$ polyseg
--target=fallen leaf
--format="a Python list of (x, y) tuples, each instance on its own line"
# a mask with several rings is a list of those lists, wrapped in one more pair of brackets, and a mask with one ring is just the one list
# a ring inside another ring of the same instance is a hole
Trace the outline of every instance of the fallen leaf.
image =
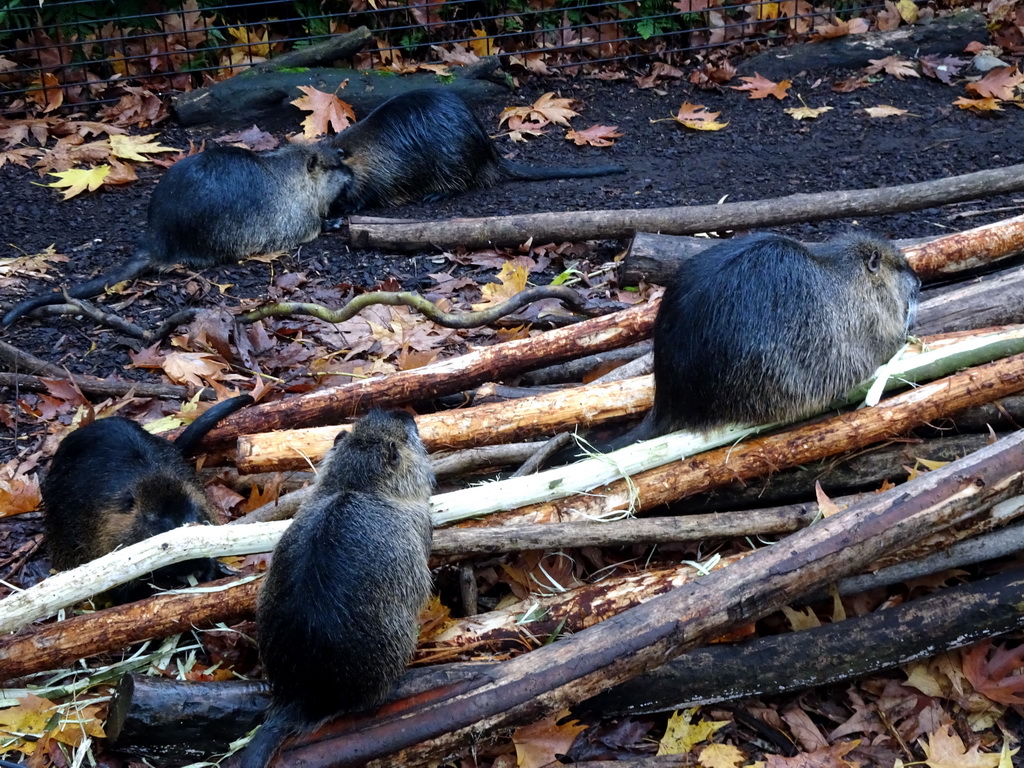
[(873, 83), (869, 78), (862, 76), (853, 76), (833, 84), (832, 90), (841, 93), (846, 93), (871, 86)]
[(168, 377), (176, 384), (191, 384), (197, 387), (205, 387), (209, 382), (225, 380), (227, 372), (230, 368), (229, 364), (218, 356), (205, 353), (177, 352), (171, 352), (165, 357), (161, 366)]
[(1024, 644), (1008, 651), (1005, 645), (995, 646), (991, 640), (985, 640), (963, 653), (963, 672), (975, 690), (991, 700), (1009, 706), (1019, 706), (1024, 704), (1024, 674), (1013, 674), (1021, 671), (1024, 666)]
[(497, 276), (499, 283), (486, 283), (481, 286), (482, 301), (472, 305), (472, 310), (481, 310), (505, 302), (526, 288), (528, 273), (526, 266), (509, 260), (502, 267)]
[(151, 141), (159, 134), (135, 135), (120, 135), (114, 134), (109, 137), (110, 150), (112, 155), (119, 158), (139, 162), (150, 162), (151, 158), (144, 157), (147, 154), (154, 154), (172, 152), (178, 152), (177, 148), (167, 147)]
[(733, 745), (721, 744), (710, 744), (700, 751), (698, 761), (703, 768), (738, 768), (747, 763), (748, 757), (739, 749)]
[(7, 287), (20, 283), (26, 278), (38, 279), (44, 277), (52, 271), (57, 263), (64, 263), (68, 262), (68, 256), (55, 252), (55, 246), (52, 244), (40, 253), (0, 259), (0, 287)]
[(0, 151), (0, 169), (8, 162), (22, 167), (29, 168), (29, 159), (37, 156), (41, 154), (40, 150), (29, 147), (18, 147)]
[(919, 73), (914, 69), (913, 64), (910, 60), (902, 59), (896, 54), (880, 59), (869, 59), (870, 65), (865, 70), (869, 75), (878, 74), (883, 71), (896, 77), (901, 80), (908, 76), (913, 77), (920, 77)]
[(920, 56), (918, 60), (921, 66), (921, 72), (926, 76), (936, 79), (950, 86), (953, 80), (968, 63), (967, 61), (953, 56), (941, 57), (937, 55)]
[(917, 21), (918, 15), (918, 10), (914, 0), (899, 0), (896, 4), (897, 9), (902, 19), (908, 24), (913, 24)]
[(566, 717), (568, 710), (554, 714), (527, 726), (517, 729), (513, 734), (512, 739), (515, 746), (519, 768), (541, 768), (555, 761), (559, 755), (566, 755), (579, 733), (587, 728), (574, 719), (562, 725), (557, 725), (558, 721)]
[(875, 107), (869, 107), (863, 110), (872, 118), (905, 115), (910, 113), (906, 110), (886, 105), (882, 105)]
[(311, 112), (302, 122), (304, 137), (311, 140), (328, 133), (330, 127), (338, 134), (355, 121), (355, 114), (351, 106), (332, 93), (326, 93), (309, 86), (297, 86), (305, 95), (289, 102), (301, 110)]
[(778, 101), (787, 97), (787, 91), (792, 85), (792, 81), (786, 80), (776, 83), (765, 78), (756, 72), (754, 77), (740, 77), (745, 84), (740, 86), (729, 86), (732, 90), (749, 91), (751, 99), (762, 99), (773, 95)]
[(503, 110), (499, 117), (499, 127), (508, 121), (511, 127), (515, 127), (510, 122), (514, 118), (518, 118), (524, 123), (532, 123), (534, 128), (538, 128), (553, 123), (568, 127), (570, 118), (574, 117), (579, 114), (570, 107), (572, 100), (567, 98), (557, 98), (553, 91), (544, 94), (531, 105), (523, 107), (509, 107)]
[(16, 460), (12, 460), (0, 467), (0, 518), (11, 516), (34, 510), (38, 507), (41, 501), (38, 477), (34, 474), (28, 475), (27, 463)]
[(618, 131), (618, 126), (609, 126), (597, 124), (589, 128), (578, 131), (573, 130), (566, 133), (566, 139), (574, 141), (576, 145), (581, 146), (587, 145), (599, 147), (605, 147), (613, 145), (615, 139), (624, 135)]
[(695, 105), (685, 101), (680, 107), (676, 115), (671, 118), (687, 128), (704, 131), (716, 131), (724, 129), (729, 122), (721, 123), (716, 121), (721, 112), (707, 112), (703, 105)]
[(975, 99), (968, 99), (964, 97), (960, 97), (952, 103), (962, 109), (968, 109), (980, 112), (993, 111), (1002, 111), (1002, 107), (999, 100), (993, 98)]
[(488, 36), (486, 31), (482, 30), (473, 30), (474, 39), (469, 41), (470, 47), (475, 55), (481, 58), (494, 55), (495, 49), (493, 39)]
[(830, 111), (834, 108), (830, 106), (825, 106), (817, 108), (811, 108), (805, 105), (803, 107), (795, 108), (789, 108), (784, 111), (796, 120), (812, 119), (816, 119), (826, 112)]
[(111, 171), (111, 165), (100, 165), (90, 169), (72, 169), (67, 171), (48, 174), (57, 177), (58, 181), (41, 185), (48, 187), (64, 189), (63, 199), (67, 200), (87, 190), (94, 191), (102, 185)]
[(55, 75), (50, 72), (44, 72), (41, 76), (32, 82), (25, 94), (28, 99), (40, 107), (44, 113), (53, 111), (63, 105), (64, 95), (60, 82)]
[(1000, 754), (979, 752), (978, 746), (967, 749), (959, 735), (948, 725), (943, 725), (923, 740), (922, 747), (926, 755), (925, 764), (931, 768), (999, 768)]
[(1016, 98), (1015, 90), (1024, 83), (1024, 76), (1014, 65), (992, 69), (982, 78), (967, 85), (966, 89), (982, 98), (987, 98), (1011, 101)]
[(670, 755), (686, 755), (690, 753), (695, 745), (710, 738), (716, 731), (729, 724), (729, 721), (702, 721), (691, 724), (691, 720), (698, 708), (687, 709), (684, 713), (674, 712), (667, 724), (666, 732), (659, 743), (657, 756)]
[(238, 132), (230, 133), (217, 137), (216, 141), (245, 147), (257, 151), (264, 151), (274, 149), (279, 145), (278, 138), (254, 125), (252, 127)]

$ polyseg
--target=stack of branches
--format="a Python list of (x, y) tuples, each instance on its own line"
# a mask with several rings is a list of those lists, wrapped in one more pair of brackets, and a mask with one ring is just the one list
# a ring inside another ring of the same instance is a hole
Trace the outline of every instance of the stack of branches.
[[(908, 604), (811, 630), (703, 649), (711, 641), (788, 605), (848, 594), (1015, 552), (1024, 528), (1024, 433), (1014, 432), (1024, 405), (1024, 327), (1004, 325), (1020, 319), (1022, 267), (1014, 266), (978, 279), (926, 290), (918, 318), (922, 349), (890, 369), (868, 397), (886, 387), (898, 390), (874, 405), (760, 433), (732, 430), (704, 438), (675, 434), (564, 468), (434, 496), (434, 563), (461, 567), (466, 614), (420, 644), (420, 662), (452, 661), (412, 669), (380, 712), (339, 719), (287, 747), (282, 760), (307, 765), (428, 765), (463, 750), (482, 734), (570, 708), (618, 712), (657, 711), (839, 681), (1024, 626), (1020, 570), (941, 590)], [(188, 559), (270, 551), (303, 496), (300, 489), (225, 527), (176, 530), (57, 575), (0, 603), (0, 648), (0, 678), (12, 680), (149, 639), (251, 617), (260, 579), (222, 580), (212, 589), (167, 594), (49, 624), (31, 623), (159, 566)], [(466, 391), (533, 370), (535, 382), (578, 369), (578, 360), (641, 342), (651, 332), (656, 302), (533, 337), (500, 344), (425, 367), (264, 404), (235, 414), (207, 437), (213, 447), (236, 443), (239, 472), (265, 472), (306, 466), (326, 453), (344, 422), (372, 406), (398, 405)], [(431, 451), (468, 451), (495, 465), (518, 453), (497, 446), (639, 414), (652, 403), (652, 379), (644, 375), (509, 399), (417, 418), (423, 440)], [(782, 544), (751, 546), (705, 565), (665, 563), (484, 613), (476, 613), (474, 564), (501, 553), (782, 536)], [(254, 722), (267, 694), (257, 683), (180, 684), (131, 675), (122, 681), (106, 730), (124, 749), (158, 740), (161, 727), (203, 752), (221, 749)], [(926, 281), (1024, 252), (1024, 216), (1006, 221), (904, 248), (910, 263)], [(838, 456), (882, 446), (847, 463), (831, 492), (872, 487), (914, 458), (953, 461), (884, 492), (829, 499), (814, 488)], [(663, 266), (699, 254), (696, 240), (637, 235), (631, 252)], [(675, 515), (682, 500), (711, 492), (727, 513)], [(768, 477), (760, 509), (750, 509), (750, 487)], [(803, 502), (770, 507), (773, 485)], [(195, 730), (182, 731), (180, 702), (187, 701)], [(956, 424), (958, 437), (942, 437), (941, 423)], [(161, 714), (173, 705), (177, 716), (172, 727)]]

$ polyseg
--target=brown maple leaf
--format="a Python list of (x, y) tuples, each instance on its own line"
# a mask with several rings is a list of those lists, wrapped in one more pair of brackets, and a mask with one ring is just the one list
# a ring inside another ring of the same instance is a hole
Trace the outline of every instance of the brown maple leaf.
[(878, 74), (883, 71), (901, 80), (908, 76), (913, 77), (920, 77), (919, 73), (915, 70), (911, 61), (906, 59), (902, 59), (896, 54), (880, 59), (869, 59), (870, 65), (864, 71), (870, 75)]
[(499, 118), (499, 126), (514, 118), (520, 118), (524, 124), (531, 123), (535, 129), (553, 123), (569, 127), (569, 119), (580, 114), (571, 108), (572, 99), (554, 97), (554, 92), (549, 92), (542, 95), (534, 104), (523, 107), (509, 107), (503, 110)]
[(573, 130), (566, 133), (566, 139), (574, 141), (576, 145), (581, 146), (587, 145), (599, 147), (605, 147), (613, 145), (615, 139), (624, 135), (618, 131), (618, 126), (609, 126), (597, 124), (589, 128), (577, 131)]
[(950, 86), (953, 80), (968, 63), (966, 60), (951, 56), (942, 57), (937, 55), (920, 56), (918, 60), (921, 66), (921, 70), (924, 75), (938, 80)]
[(992, 69), (981, 79), (966, 86), (967, 90), (983, 98), (992, 98), (1007, 101), (1013, 101), (1016, 97), (1016, 91), (1024, 82), (1024, 76), (1014, 65)]
[(926, 756), (925, 764), (931, 768), (998, 768), (1001, 755), (980, 753), (977, 746), (967, 749), (959, 735), (948, 724), (942, 725), (925, 739), (922, 746)]
[(773, 95), (778, 101), (787, 97), (787, 91), (792, 85), (792, 81), (786, 80), (776, 83), (765, 78), (756, 72), (754, 77), (743, 77), (739, 79), (745, 83), (740, 86), (729, 86), (732, 90), (749, 91), (751, 99), (762, 99)]
[(310, 86), (297, 86), (305, 95), (289, 102), (301, 110), (311, 112), (302, 122), (303, 136), (307, 139), (314, 139), (329, 132), (329, 126), (336, 134), (342, 131), (356, 120), (352, 107), (332, 93), (322, 92)]
[(991, 640), (984, 640), (963, 654), (963, 672), (975, 690), (991, 700), (1007, 706), (1024, 704), (1024, 674), (1013, 674), (1020, 671), (1024, 665), (1024, 645), (1008, 650), (1004, 644), (995, 647)]
[(692, 104), (685, 101), (680, 107), (676, 115), (668, 119), (674, 120), (684, 126), (695, 130), (710, 131), (716, 131), (721, 130), (727, 126), (728, 122), (722, 123), (716, 121), (721, 112), (708, 112), (705, 106)]

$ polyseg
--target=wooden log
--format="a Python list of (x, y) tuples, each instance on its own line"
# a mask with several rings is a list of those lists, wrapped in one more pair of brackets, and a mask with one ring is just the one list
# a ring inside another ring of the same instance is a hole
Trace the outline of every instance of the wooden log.
[(979, 277), (972, 280), (928, 291), (922, 297), (913, 331), (917, 335), (959, 331), (991, 326), (1014, 324), (1024, 322), (1024, 267), (1015, 267)]
[[(1024, 253), (1024, 215), (1013, 218), (937, 238), (898, 240), (894, 243), (902, 249), (911, 265), (923, 280), (932, 280), (950, 274), (978, 268)], [(620, 271), (620, 281), (626, 284), (635, 284), (641, 281), (665, 284), (684, 261), (700, 257), (701, 252), (721, 241), (704, 238), (674, 236), (662, 233), (638, 232), (632, 239)]]
[(583, 631), (501, 664), (497, 669), (454, 687), (386, 706), (370, 717), (338, 719), (312, 736), (318, 741), (285, 747), (281, 764), (301, 764), (308, 768), (332, 766), (419, 766), (462, 752), (482, 734), (535, 720), (576, 704), (659, 665), (696, 645), (764, 616), (824, 584), (856, 572), (905, 543), (956, 525), (983, 509), (1021, 491), (1020, 468), (1024, 466), (1024, 433), (1017, 433), (978, 453), (841, 512), (786, 538), (782, 544), (761, 549), (739, 561)]
[[(331, 67), (318, 67), (298, 69), (275, 68), (273, 60), (259, 69), (253, 68), (210, 86), (180, 95), (174, 100), (173, 109), (178, 121), (186, 127), (203, 124), (230, 126), (258, 124), (265, 127), (297, 126), (304, 114), (290, 102), (303, 95), (298, 86), (311, 86), (321, 91), (338, 94), (362, 117), (385, 100), (408, 91), (429, 86), (450, 88), (472, 102), (506, 96), (511, 89), (495, 58), (487, 58), (467, 67), (452, 67), (451, 80), (442, 84), (434, 73), (419, 73), (392, 78), (376, 71)], [(351, 33), (353, 53), (363, 47), (371, 35), (364, 27)]]
[[(757, 638), (739, 644), (718, 644), (684, 653), (677, 659), (580, 704), (576, 710), (616, 715), (641, 713), (717, 703), (747, 696), (793, 691), (852, 679), (971, 643), (979, 639), (1018, 629), (1024, 624), (1024, 612), (1019, 599), (1024, 573), (1017, 569), (979, 581), (942, 590), (911, 602), (810, 630)], [(151, 755), (156, 744), (161, 755), (195, 759), (218, 751), (253, 727), (255, 717), (269, 702), (269, 688), (264, 682), (191, 683), (136, 674), (126, 675), (118, 685), (104, 728), (110, 741), (124, 751)], [(391, 702), (492, 671), (493, 663), (455, 664), (409, 669), (388, 698)], [(168, 711), (176, 716), (171, 728), (167, 721)], [(918, 576), (936, 571), (917, 571)]]
[(380, 220), (369, 217), (351, 217), (348, 225), (352, 247), (407, 251), (431, 247), (451, 248), (457, 245), (469, 248), (516, 245), (532, 238), (537, 242), (626, 238), (643, 231), (680, 235), (731, 229), (747, 229), (857, 216), (890, 214), (1024, 190), (1024, 164), (894, 187), (792, 195), (776, 199), (697, 206), (640, 209), (561, 212), (442, 220)]
[(0, 680), (8, 680), (50, 669), (65, 668), (75, 661), (150, 639), (161, 638), (195, 628), (211, 627), (221, 622), (229, 623), (252, 617), (259, 582), (254, 580), (222, 579), (207, 585), (217, 590), (206, 594), (187, 592), (155, 596), (131, 603), (45, 625), (32, 626), (13, 636), (0, 637)]
[(649, 339), (627, 347), (587, 356), (556, 365), (525, 373), (521, 378), (523, 384), (536, 386), (556, 383), (585, 381), (586, 375), (602, 366), (627, 362), (650, 352), (654, 343)]
[[(585, 427), (618, 419), (650, 408), (653, 401), (653, 379), (647, 376), (628, 380), (560, 390), (547, 394), (415, 417), (421, 438), (428, 450), (456, 450), (533, 438), (559, 430), (572, 423)], [(299, 468), (320, 460), (332, 446), (341, 427), (329, 426), (239, 436), (237, 446), (236, 467), (243, 472), (264, 472)]]
[[(0, 637), (0, 682), (49, 669), (63, 668), (75, 661), (111, 651), (136, 643), (199, 627), (252, 617), (259, 582), (230, 579), (210, 583), (211, 591), (156, 595), (139, 601), (45, 625), (32, 626), (11, 637)], [(486, 531), (435, 531), (432, 565), (436, 566), (444, 558), (533, 547), (550, 548), (592, 545), (600, 541), (606, 545), (665, 542), (742, 535), (772, 535), (795, 530), (808, 523), (816, 511), (816, 505), (809, 503), (778, 508), (747, 511), (738, 516), (704, 515), (658, 520), (566, 526), (529, 526), (501, 529), (500, 535)]]
[(1024, 605), (1019, 601), (1024, 585), (1024, 571), (1017, 569), (979, 581), (941, 590), (929, 596), (883, 610), (799, 632), (759, 638), (737, 645), (716, 645), (690, 651), (679, 658), (583, 703), (578, 709), (601, 712), (604, 716), (659, 712), (743, 698), (797, 691), (860, 677), (971, 644), (981, 639), (1024, 628)]
[(419, 368), (318, 390), (281, 401), (257, 404), (233, 414), (207, 436), (204, 445), (216, 445), (232, 441), (240, 434), (250, 434), (285, 428), (294, 429), (353, 417), (373, 406), (386, 407), (457, 392), (522, 371), (545, 366), (584, 355), (628, 345), (649, 335), (656, 306), (652, 303), (593, 319), (528, 338), (498, 344)]
[(491, 516), (487, 524), (582, 520), (611, 514), (616, 510), (630, 509), (641, 511), (740, 481), (744, 482), (784, 469), (894, 438), (919, 425), (951, 415), (967, 408), (1024, 390), (1024, 355), (1017, 355), (944, 378), (884, 401), (873, 407), (850, 412), (773, 435), (707, 452), (633, 475), (628, 482), (620, 480), (582, 495), (527, 506)]

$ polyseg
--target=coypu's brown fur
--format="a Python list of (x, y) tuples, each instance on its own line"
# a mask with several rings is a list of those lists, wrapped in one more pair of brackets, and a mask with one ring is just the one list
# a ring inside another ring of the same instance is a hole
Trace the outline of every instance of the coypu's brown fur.
[(239, 760), (243, 768), (263, 768), (287, 736), (306, 731), (333, 715), (373, 708), (381, 704), (415, 651), (419, 613), (432, 588), (428, 562), (432, 531), (427, 505), (434, 478), (413, 420), (406, 413), (374, 410), (354, 424), (351, 432), (341, 434), (320, 468), (314, 489), (277, 545), (256, 607), (260, 652), (272, 692), (272, 702), (265, 721)]

